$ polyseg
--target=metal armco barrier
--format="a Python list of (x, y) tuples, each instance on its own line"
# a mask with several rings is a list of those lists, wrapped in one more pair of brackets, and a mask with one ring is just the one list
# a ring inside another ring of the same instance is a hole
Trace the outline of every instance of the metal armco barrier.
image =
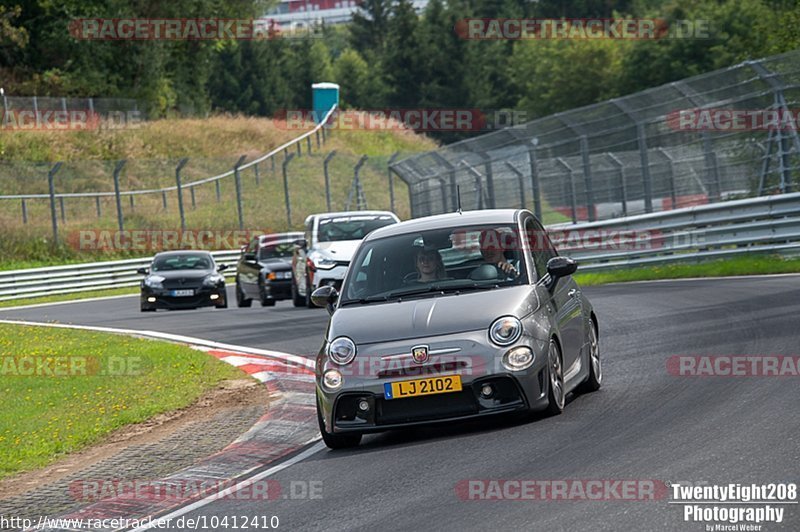
[[(148, 267), (152, 260), (151, 258), (130, 259), (28, 269), (9, 271), (0, 271), (0, 301), (100, 290), (107, 289), (138, 286), (143, 276), (135, 272), (139, 268)], [(238, 260), (241, 252), (237, 249), (211, 252), (218, 263), (233, 264)], [(222, 273), (226, 276), (233, 273), (234, 269), (230, 268)]]
[[(563, 240), (559, 252), (580, 261), (580, 270), (585, 272), (728, 257), (751, 253), (800, 253), (800, 192), (713, 204), (583, 224), (563, 224), (547, 226), (551, 237)], [(148, 266), (152, 258), (143, 258), (0, 272), (0, 301), (51, 295), (75, 293), (102, 289), (137, 286), (142, 278), (135, 269)], [(218, 262), (231, 264), (237, 262), (240, 250), (211, 252)]]

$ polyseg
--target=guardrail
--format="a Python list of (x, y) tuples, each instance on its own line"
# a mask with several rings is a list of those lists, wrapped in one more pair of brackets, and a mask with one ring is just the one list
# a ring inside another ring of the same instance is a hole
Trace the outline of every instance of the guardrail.
[[(8, 271), (0, 271), (0, 301), (101, 290), (106, 289), (138, 286), (143, 276), (137, 273), (136, 269), (149, 266), (153, 257), (121, 260)], [(211, 252), (217, 262), (230, 264), (237, 261), (241, 252), (237, 249)], [(230, 268), (223, 273), (227, 276), (234, 273)]]
[(564, 238), (567, 243), (575, 242), (579, 245), (561, 247), (560, 253), (573, 257), (583, 264), (580, 271), (591, 271), (727, 257), (751, 253), (777, 253), (788, 254), (800, 252), (800, 193), (794, 193), (725, 202), (682, 209), (583, 224), (561, 224), (548, 227), (548, 231)]
[[(573, 257), (581, 263), (581, 272), (728, 257), (751, 253), (800, 253), (800, 192), (734, 201), (583, 224), (561, 224), (548, 226), (548, 233), (557, 238), (562, 237), (566, 245), (560, 247), (560, 253)], [(147, 266), (153, 258), (132, 259), (0, 272), (0, 301), (97, 290), (101, 289), (137, 286), (142, 278), (135, 269)], [(218, 262), (229, 263), (238, 260), (239, 250), (211, 252)]]

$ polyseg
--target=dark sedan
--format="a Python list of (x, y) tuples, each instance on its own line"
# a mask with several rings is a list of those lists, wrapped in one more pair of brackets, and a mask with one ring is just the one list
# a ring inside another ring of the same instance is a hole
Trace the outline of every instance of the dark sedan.
[(274, 306), (277, 301), (291, 298), (291, 281), (292, 277), (291, 264), (292, 257), (295, 247), (295, 241), (303, 237), (303, 233), (297, 232), (262, 235), (253, 239), (243, 250), (237, 265), (236, 278), (236, 301), (238, 307), (251, 307), (253, 298), (259, 300), (262, 306)]
[(157, 254), (154, 258), (150, 268), (140, 268), (137, 272), (146, 275), (141, 284), (140, 306), (142, 312), (151, 311), (158, 309), (190, 309), (209, 306), (220, 308), (227, 308), (227, 301), (224, 278), (219, 272), (226, 269), (226, 265), (217, 265), (212, 255), (205, 251), (171, 251)]

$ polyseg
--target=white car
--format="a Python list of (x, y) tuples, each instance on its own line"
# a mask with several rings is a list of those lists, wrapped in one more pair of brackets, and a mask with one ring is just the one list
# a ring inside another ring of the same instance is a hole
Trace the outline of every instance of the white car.
[(330, 285), (339, 289), (353, 255), (364, 237), (373, 230), (401, 221), (394, 213), (387, 211), (352, 211), (318, 214), (314, 214), (307, 217), (304, 224), (304, 238), (297, 240), (292, 262), (293, 277), (291, 290), (293, 302), (295, 307), (306, 306), (312, 309), (311, 293), (321, 286)]

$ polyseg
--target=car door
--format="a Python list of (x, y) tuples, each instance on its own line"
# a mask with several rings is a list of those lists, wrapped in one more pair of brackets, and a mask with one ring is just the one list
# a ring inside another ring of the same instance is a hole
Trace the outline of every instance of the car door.
[[(579, 287), (573, 278), (569, 276), (558, 280), (554, 288), (550, 291), (551, 297), (550, 303), (555, 315), (561, 343), (565, 380), (568, 380), (572, 373), (579, 369), (579, 356), (584, 336), (584, 326), (582, 306), (582, 300)], [(525, 223), (525, 229), (532, 257), (536, 270), (537, 278), (541, 279), (547, 276), (547, 261), (558, 255), (542, 225), (531, 216)]]
[(257, 256), (259, 245), (259, 240), (257, 236), (251, 240), (242, 256), (240, 272), (240, 285), (246, 296), (254, 297), (258, 295), (257, 283), (260, 267), (257, 261)]

